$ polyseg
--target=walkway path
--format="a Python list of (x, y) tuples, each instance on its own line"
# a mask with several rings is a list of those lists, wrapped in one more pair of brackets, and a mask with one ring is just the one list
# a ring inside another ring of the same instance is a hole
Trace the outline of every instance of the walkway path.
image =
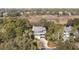
[(50, 47), (48, 46), (48, 42), (45, 38), (41, 38), (40, 41), (42, 45), (42, 48), (44, 48), (48, 50), (52, 49), (56, 49), (56, 47)]

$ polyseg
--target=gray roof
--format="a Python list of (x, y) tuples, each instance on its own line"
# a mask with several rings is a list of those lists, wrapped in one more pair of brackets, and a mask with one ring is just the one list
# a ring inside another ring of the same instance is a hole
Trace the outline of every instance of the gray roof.
[(32, 30), (34, 33), (35, 34), (45, 34), (46, 32), (46, 28), (41, 26), (33, 26)]
[(45, 27), (37, 26), (33, 26), (32, 31), (41, 31), (45, 30), (46, 32), (46, 28)]

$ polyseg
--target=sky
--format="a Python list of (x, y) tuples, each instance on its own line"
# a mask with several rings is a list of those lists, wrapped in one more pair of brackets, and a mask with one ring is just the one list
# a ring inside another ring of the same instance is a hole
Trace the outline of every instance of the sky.
[(79, 0), (0, 0), (0, 8), (78, 8), (79, 6)]

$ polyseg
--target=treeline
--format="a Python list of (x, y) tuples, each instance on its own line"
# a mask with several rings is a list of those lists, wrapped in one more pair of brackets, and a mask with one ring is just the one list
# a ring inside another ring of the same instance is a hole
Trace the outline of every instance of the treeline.
[(69, 15), (67, 14), (75, 15), (79, 15), (79, 9), (77, 8), (58, 8), (60, 9), (54, 8), (55, 9), (49, 8), (38, 8), (24, 9), (17, 9), (19, 8), (15, 9), (17, 8), (8, 9), (4, 8), (6, 9), (2, 8), (4, 9), (0, 9), (0, 16), (3, 16), (3, 14), (7, 13), (8, 16), (18, 16), (25, 15), (23, 16), (32, 15), (59, 15), (59, 12), (62, 12), (64, 16), (65, 15)]

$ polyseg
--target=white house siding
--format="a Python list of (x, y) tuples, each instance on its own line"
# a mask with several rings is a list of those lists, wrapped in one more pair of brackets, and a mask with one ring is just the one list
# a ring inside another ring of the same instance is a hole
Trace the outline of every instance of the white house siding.
[(69, 40), (70, 35), (72, 28), (71, 26), (66, 27), (65, 25), (64, 30), (64, 36), (63, 37), (64, 41)]
[(39, 40), (40, 40), (40, 36), (36, 35), (35, 34), (35, 38)]
[(70, 35), (68, 32), (64, 32), (64, 36), (63, 37), (64, 41), (68, 40), (68, 39)]
[(38, 39), (43, 38), (45, 37), (46, 29), (45, 27), (37, 26), (33, 26), (33, 29), (32, 27), (33, 35), (36, 36), (34, 37)]

